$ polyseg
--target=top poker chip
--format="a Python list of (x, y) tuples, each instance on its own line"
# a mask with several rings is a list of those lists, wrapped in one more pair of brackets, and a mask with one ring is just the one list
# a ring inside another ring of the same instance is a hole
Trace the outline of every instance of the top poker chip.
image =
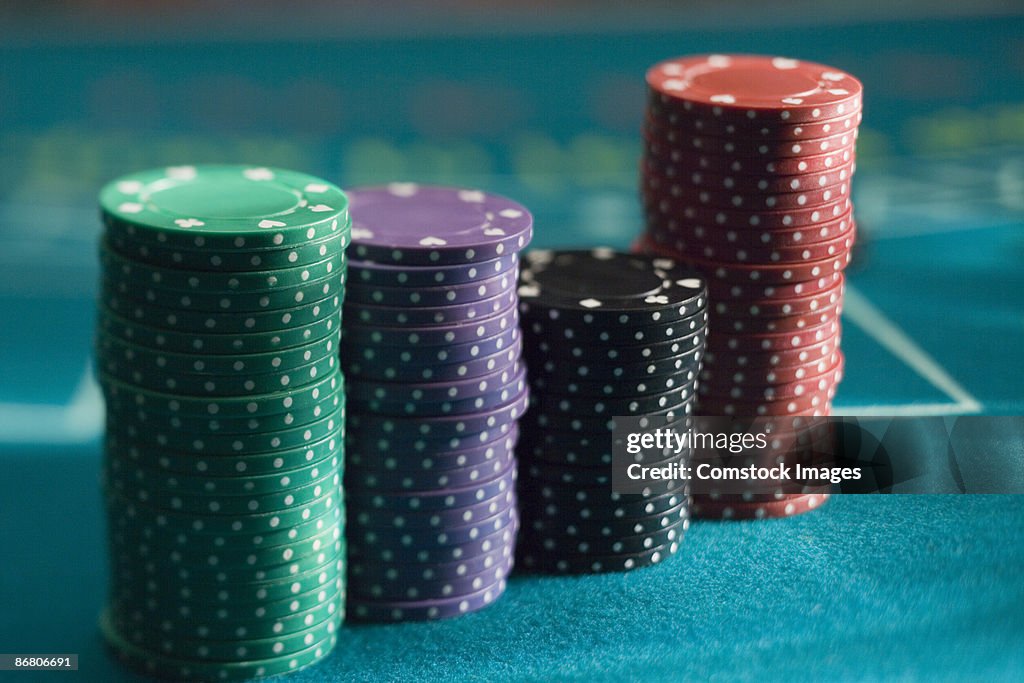
[(532, 238), (533, 218), (525, 207), (507, 198), (471, 189), (420, 186), (412, 183), (393, 183), (385, 186), (357, 188), (349, 192), (353, 225), (353, 258), (381, 263), (429, 266), (474, 263), (498, 258), (523, 249)]
[(855, 113), (861, 106), (862, 85), (851, 75), (824, 65), (787, 58), (743, 55), (698, 55), (664, 61), (650, 68), (646, 76), (648, 85), (666, 107), (680, 108), (693, 114), (704, 113), (714, 117), (763, 122), (775, 121), (795, 123), (829, 119)]
[(519, 293), (521, 310), (526, 314), (535, 310), (557, 311), (559, 317), (585, 317), (614, 319), (616, 323), (640, 322), (647, 324), (672, 321), (691, 317), (706, 306), (706, 282), (701, 276), (669, 259), (626, 254), (607, 249), (561, 251), (535, 250), (526, 254), (523, 260)]
[(104, 220), (111, 234), (135, 241), (161, 244), (186, 249), (230, 247), (236, 249), (282, 248), (348, 232), (348, 198), (337, 186), (310, 175), (281, 169), (235, 165), (203, 165), (162, 168), (124, 176), (107, 184), (100, 193), (100, 203)]

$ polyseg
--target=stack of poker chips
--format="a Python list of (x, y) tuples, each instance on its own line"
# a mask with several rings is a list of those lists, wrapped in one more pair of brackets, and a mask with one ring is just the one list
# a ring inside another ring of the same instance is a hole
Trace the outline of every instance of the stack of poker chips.
[[(668, 60), (648, 70), (649, 102), (643, 131), (645, 145), (640, 178), (647, 230), (639, 249), (678, 258), (709, 277), (711, 339), (702, 378), (699, 403), (701, 414), (746, 416), (827, 415), (844, 367), (839, 347), (844, 268), (849, 262), (855, 231), (849, 190), (854, 168), (854, 150), (861, 113), (861, 84), (850, 75), (822, 65), (781, 58), (745, 56), (707, 55)], [(753, 517), (793, 514), (818, 506), (825, 498), (817, 493), (695, 499), (695, 513), (702, 516)]]
[(102, 287), (98, 310), (97, 367), (107, 406), (104, 483), (112, 584), (100, 627), (116, 655), (141, 672), (177, 680), (227, 680), (269, 676), (303, 668), (325, 657), (335, 644), (344, 609), (344, 512), (341, 487), (345, 398), (337, 357), (350, 225), (346, 197), (337, 187), (311, 176), (283, 170), (235, 166), (200, 166), (161, 169), (123, 177), (103, 188), (100, 199), (105, 230), (100, 248)]
[[(554, 573), (590, 573), (627, 570), (654, 564), (676, 552), (689, 523), (688, 483), (679, 479), (655, 482), (642, 493), (620, 495), (612, 490), (612, 429), (614, 416), (666, 415), (688, 420), (693, 406), (705, 344), (707, 291), (704, 279), (668, 259), (631, 255), (599, 249), (591, 251), (531, 251), (524, 258), (519, 293), (531, 387), (531, 408), (522, 424), (519, 491), (523, 527), (518, 544), (522, 567), (529, 570)], [(670, 452), (664, 460), (649, 460), (646, 464), (656, 467), (680, 456)]]
[(353, 232), (352, 262), (341, 348), (342, 364), (350, 380), (346, 480), (350, 557), (348, 615), (360, 621), (428, 620), (460, 615), (488, 606), (503, 593), (512, 564), (519, 521), (515, 496), (517, 420), (529, 406), (516, 295), (519, 253), (532, 237), (532, 217), (524, 207), (507, 199), (474, 190), (398, 184), (350, 191)]

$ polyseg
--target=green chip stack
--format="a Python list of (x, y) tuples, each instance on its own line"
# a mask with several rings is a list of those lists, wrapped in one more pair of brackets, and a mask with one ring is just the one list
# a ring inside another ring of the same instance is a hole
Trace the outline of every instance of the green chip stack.
[(142, 672), (180, 680), (227, 680), (269, 676), (303, 668), (326, 656), (335, 644), (345, 602), (344, 513), (341, 485), (345, 406), (344, 379), (338, 368), (338, 346), (350, 224), (347, 199), (339, 188), (314, 177), (285, 170), (237, 166), (191, 166), (154, 170), (117, 179), (102, 190), (100, 201), (105, 230), (100, 248), (102, 283), (98, 314), (97, 369), (108, 407), (103, 486), (110, 534), (111, 590), (100, 628), (117, 655)]

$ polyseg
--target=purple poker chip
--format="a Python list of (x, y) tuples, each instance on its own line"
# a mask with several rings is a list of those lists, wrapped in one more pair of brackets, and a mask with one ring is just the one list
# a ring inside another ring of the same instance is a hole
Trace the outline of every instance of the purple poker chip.
[(396, 402), (419, 401), (429, 402), (475, 398), (506, 386), (513, 381), (523, 370), (523, 364), (517, 360), (502, 366), (489, 373), (479, 377), (443, 382), (418, 383), (412, 382), (385, 382), (370, 380), (364, 380), (352, 384), (347, 393), (348, 398)]
[(484, 464), (506, 453), (514, 452), (519, 436), (518, 427), (513, 423), (507, 432), (485, 433), (460, 439), (454, 448), (447, 448), (447, 444), (437, 444), (427, 441), (418, 441), (398, 452), (390, 438), (377, 438), (378, 435), (361, 435), (356, 432), (349, 433), (346, 451), (346, 465), (366, 470), (399, 473), (403, 471), (440, 471), (466, 468)]
[(464, 343), (440, 346), (400, 346), (372, 345), (366, 341), (358, 343), (343, 338), (339, 346), (343, 364), (349, 359), (357, 358), (363, 362), (379, 362), (394, 365), (419, 365), (442, 363), (459, 363), (496, 354), (510, 346), (521, 338), (521, 331), (517, 325), (499, 332), (493, 336)]
[(432, 469), (433, 459), (428, 456), (415, 465), (412, 457), (408, 457), (409, 463), (399, 470), (389, 470), (377, 468), (363, 468), (352, 463), (351, 459), (347, 462), (345, 476), (346, 486), (353, 489), (399, 492), (404, 492), (447, 487), (460, 488), (478, 480), (485, 479), (496, 474), (511, 465), (515, 458), (514, 450), (509, 449), (493, 452), (495, 456), (485, 463), (463, 468), (439, 470)]
[(350, 282), (389, 287), (427, 287), (462, 284), (486, 279), (518, 268), (519, 254), (515, 252), (489, 261), (444, 267), (426, 266), (405, 266), (382, 264), (369, 261), (350, 261), (349, 266)]
[(407, 401), (396, 400), (351, 398), (350, 404), (354, 410), (366, 410), (378, 414), (402, 416), (437, 416), (470, 414), (483, 410), (488, 410), (504, 404), (525, 390), (527, 385), (525, 368), (517, 365), (509, 370), (504, 383), (475, 395), (456, 399), (432, 400), (410, 396)]
[(347, 303), (355, 305), (366, 304), (381, 306), (407, 307), (412, 306), (436, 307), (470, 303), (493, 298), (514, 289), (517, 284), (517, 272), (510, 271), (479, 281), (455, 285), (445, 285), (433, 287), (387, 287), (375, 285), (347, 284), (345, 298)]
[(346, 493), (351, 508), (430, 514), (433, 511), (466, 507), (498, 496), (514, 487), (517, 472), (515, 466), (511, 466), (496, 475), (484, 481), (479, 481), (463, 487), (413, 492), (399, 492), (393, 493), (377, 491), (352, 490)]
[(348, 594), (355, 600), (392, 601), (413, 601), (451, 599), (473, 594), (506, 578), (511, 571), (514, 564), (514, 557), (509, 557), (475, 575), (439, 577), (427, 580), (411, 581), (392, 581), (385, 579), (360, 579), (356, 577), (350, 578), (348, 585)]
[(400, 547), (422, 546), (427, 548), (444, 547), (466, 544), (516, 524), (518, 520), (518, 514), (514, 505), (489, 518), (463, 526), (447, 526), (437, 529), (398, 529), (361, 527), (354, 524), (347, 530), (350, 542), (376, 546), (393, 545)]
[(460, 470), (481, 466), (493, 461), (514, 457), (516, 444), (519, 439), (519, 429), (513, 424), (508, 431), (497, 435), (486, 433), (487, 440), (465, 444), (452, 451), (435, 449), (423, 441), (395, 452), (389, 439), (374, 441), (372, 437), (361, 441), (362, 446), (360, 450), (352, 444), (356, 442), (354, 433), (345, 453), (345, 467), (360, 472), (375, 472), (379, 475), (395, 478), (416, 472), (440, 474), (452, 470)]
[(392, 439), (396, 445), (410, 443), (422, 438), (432, 441), (440, 441), (458, 439), (466, 435), (479, 435), (515, 421), (523, 415), (529, 405), (529, 392), (525, 389), (521, 394), (506, 404), (490, 410), (471, 415), (427, 418), (413, 418), (355, 414), (349, 416), (348, 426), (351, 431), (360, 430)]
[(457, 527), (471, 524), (478, 521), (491, 518), (505, 510), (516, 509), (517, 499), (514, 490), (510, 488), (497, 496), (466, 506), (445, 510), (421, 511), (394, 510), (373, 508), (369, 506), (360, 506), (358, 510), (350, 506), (348, 517), (352, 525), (369, 528), (387, 528), (399, 530), (409, 529), (430, 530), (435, 531), (448, 527)]
[[(424, 437), (417, 434), (390, 433), (380, 439), (381, 435), (370, 431), (364, 433), (359, 429), (350, 430), (348, 436), (349, 451), (362, 452), (365, 459), (378, 450), (363, 450), (358, 444), (373, 440), (367, 449), (379, 449), (380, 444), (386, 444), (397, 453), (410, 452), (421, 456), (428, 454), (436, 460), (439, 467), (457, 467), (469, 459), (464, 455), (469, 451), (484, 448), (512, 448), (508, 444), (508, 438), (518, 438), (518, 426), (516, 420), (503, 420), (486, 430), (455, 435), (444, 436), (440, 438)], [(483, 455), (478, 453), (476, 457)]]
[(503, 580), (478, 592), (452, 599), (396, 602), (378, 602), (349, 598), (346, 604), (346, 616), (357, 622), (388, 623), (411, 621), (426, 621), (450, 618), (477, 611), (490, 605), (504, 593), (507, 581)]
[(370, 561), (424, 564), (448, 563), (490, 552), (503, 546), (514, 546), (519, 525), (517, 520), (514, 524), (504, 527), (498, 531), (461, 544), (427, 546), (414, 543), (410, 545), (395, 543), (390, 539), (379, 539), (378, 543), (373, 544), (356, 542), (360, 539), (352, 539), (348, 543), (348, 555), (353, 561), (372, 562)]
[(520, 336), (507, 348), (488, 355), (476, 357), (469, 360), (441, 363), (437, 362), (420, 365), (376, 358), (371, 361), (356, 357), (343, 357), (341, 365), (346, 376), (352, 378), (354, 384), (365, 379), (408, 382), (432, 383), (479, 377), (490, 374), (519, 360), (522, 349), (522, 340)]
[(346, 302), (344, 313), (346, 320), (370, 326), (378, 325), (387, 326), (422, 326), (458, 324), (494, 315), (512, 306), (516, 306), (518, 299), (514, 289), (486, 299), (445, 306), (383, 306)]
[(470, 189), (422, 186), (411, 183), (393, 183), (385, 186), (348, 189), (352, 222), (352, 241), (350, 252), (352, 258), (388, 264), (439, 266), (473, 263), (495, 259), (520, 251), (528, 244), (532, 236), (533, 218), (525, 207), (504, 197)]
[(354, 578), (367, 581), (388, 581), (394, 583), (406, 582), (410, 584), (425, 581), (476, 575), (499, 564), (504, 560), (514, 556), (514, 545), (501, 545), (485, 553), (466, 557), (452, 562), (431, 564), (370, 561), (351, 561), (348, 566), (350, 580)]
[(471, 342), (494, 336), (519, 324), (519, 315), (516, 307), (511, 306), (495, 314), (483, 318), (445, 325), (438, 325), (422, 327), (404, 326), (378, 326), (355, 323), (346, 324), (341, 335), (351, 343), (359, 344), (366, 343), (375, 346), (412, 347), (426, 347), (450, 345)]

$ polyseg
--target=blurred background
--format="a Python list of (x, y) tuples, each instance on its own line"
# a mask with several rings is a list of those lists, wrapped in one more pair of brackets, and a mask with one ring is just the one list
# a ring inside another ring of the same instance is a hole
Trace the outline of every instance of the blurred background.
[(304, 169), (347, 186), (401, 179), (474, 186), (510, 195), (532, 207), (538, 224), (535, 246), (602, 244), (624, 247), (642, 229), (636, 190), (646, 67), (669, 56), (710, 50), (773, 53), (825, 62), (860, 76), (867, 90), (854, 196), (862, 239), (852, 271), (845, 340), (849, 374), (836, 402), (852, 412), (914, 406), (925, 412), (1013, 412), (1022, 394), (1019, 376), (999, 371), (1004, 358), (1024, 343), (1021, 221), (1024, 210), (1024, 26), (1018, 2), (930, 3), (719, 2), (526, 2), (315, 2), (68, 2), (7, 2), (0, 5), (0, 301), (4, 314), (0, 376), (0, 442), (87, 441), (98, 434), (100, 412), (88, 372), (96, 267), (96, 192), (105, 180), (157, 164), (244, 162)]
[[(97, 480), (103, 409), (89, 369), (97, 270), (97, 191), (111, 177), (152, 166), (215, 161), (275, 165), (309, 171), (346, 186), (400, 180), (468, 185), (509, 195), (530, 207), (536, 215), (535, 246), (628, 245), (642, 228), (637, 189), (645, 70), (660, 59), (698, 51), (770, 53), (828, 63), (863, 79), (866, 97), (853, 193), (860, 234), (844, 310), (843, 346), (848, 371), (835, 403), (840, 411), (856, 415), (1021, 413), (1024, 401), (1024, 5), (1018, 1), (927, 2), (698, 0), (689, 2), (443, 1), (113, 1), (0, 0), (0, 483), (0, 547), (12, 559), (0, 573), (0, 651), (81, 651), (96, 681), (116, 676), (101, 650), (93, 625), (105, 584)], [(678, 602), (705, 629), (722, 629), (722, 659), (713, 648), (673, 649), (706, 678), (726, 661), (765, 663), (768, 650), (778, 653), (777, 668), (808, 677), (810, 662), (833, 668), (841, 651), (852, 670), (870, 660), (877, 677), (913, 679), (929, 666), (940, 679), (962, 666), (964, 638), (972, 637), (975, 673), (1001, 674), (1020, 632), (1020, 561), (992, 559), (1019, 530), (1020, 510), (990, 519), (991, 505), (959, 500), (939, 514), (922, 501), (896, 503), (845, 496), (831, 511), (788, 526), (699, 525), (678, 576), (724, 572), (737, 542), (785, 561), (786, 549), (828, 527), (822, 538), (849, 538), (875, 553), (862, 566), (835, 564), (835, 584), (821, 576), (818, 594), (797, 599), (815, 607), (837, 585), (848, 589), (824, 617), (862, 639), (827, 643), (829, 628), (793, 606), (791, 578), (822, 572), (824, 550), (797, 559), (770, 594), (793, 620), (778, 627), (751, 623), (765, 614), (738, 602), (720, 623), (723, 596), (707, 595), (704, 609)], [(335, 667), (382, 666), (403, 652), (406, 665), (428, 667), (450, 643), (452, 673), (463, 668), (457, 644), (482, 633), (469, 622), (408, 631), (400, 647), (365, 630), (349, 634)], [(649, 591), (629, 591), (626, 578), (606, 580), (607, 594), (557, 593), (559, 584), (520, 583), (507, 611), (495, 611), (492, 653), (503, 652), (523, 611), (554, 604), (602, 615), (616, 598), (656, 596), (654, 573)], [(904, 583), (903, 549), (929, 548), (966, 522), (980, 535), (927, 564), (911, 590)], [(525, 642), (541, 672), (567, 666), (560, 613)], [(600, 643), (630, 661), (632, 642), (596, 615), (578, 642)], [(759, 584), (734, 598), (769, 605)], [(918, 638), (897, 661), (890, 641)], [(865, 525), (867, 517), (906, 522), (901, 528)], [(903, 609), (908, 616), (896, 632), (889, 618)], [(754, 639), (740, 650), (730, 644), (742, 632)], [(779, 648), (754, 637), (778, 632)], [(851, 631), (851, 614), (869, 619)], [(951, 586), (970, 591), (950, 601)], [(855, 553), (828, 553), (836, 562)]]

